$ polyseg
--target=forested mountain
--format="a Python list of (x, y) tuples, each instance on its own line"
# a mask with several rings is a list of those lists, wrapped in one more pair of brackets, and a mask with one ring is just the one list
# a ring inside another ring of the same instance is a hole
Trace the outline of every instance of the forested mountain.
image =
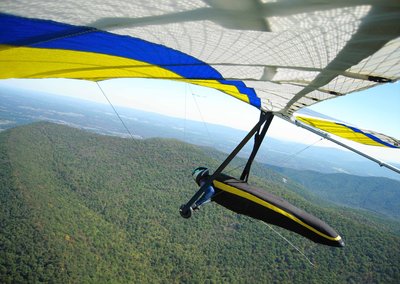
[(160, 139), (137, 140), (97, 135), (68, 127), (49, 123), (37, 123), (4, 131), (0, 135), (0, 282), (9, 283), (36, 282), (73, 283), (146, 283), (197, 282), (260, 283), (345, 283), (398, 283), (400, 278), (400, 236), (387, 229), (386, 225), (372, 221), (365, 215), (352, 210), (322, 203), (317, 204), (299, 195), (296, 190), (281, 182), (277, 174), (256, 165), (251, 182), (263, 187), (324, 220), (339, 232), (345, 240), (346, 247), (339, 249), (315, 244), (308, 240), (279, 228), (274, 228), (294, 244), (313, 262), (314, 267), (298, 252), (261, 222), (237, 215), (213, 204), (204, 207), (189, 220), (182, 219), (177, 210), (197, 188), (189, 175), (195, 166), (206, 165), (215, 169), (220, 161), (209, 156), (206, 149), (174, 140)]
[(395, 180), (381, 177), (364, 177), (345, 174), (327, 174), (311, 171), (305, 171), (269, 166), (276, 171), (281, 173), (299, 183), (319, 196), (325, 199), (341, 204), (356, 208), (360, 208), (375, 212), (396, 218), (400, 218), (400, 182)]

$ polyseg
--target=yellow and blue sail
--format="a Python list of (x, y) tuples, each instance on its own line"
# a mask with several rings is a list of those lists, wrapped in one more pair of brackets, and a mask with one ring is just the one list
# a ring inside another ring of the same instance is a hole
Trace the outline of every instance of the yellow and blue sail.
[(296, 116), (296, 119), (302, 122), (311, 126), (333, 134), (340, 137), (366, 145), (373, 146), (378, 146), (392, 148), (400, 148), (400, 141), (386, 135), (365, 130), (339, 122), (331, 121), (320, 119), (300, 116)]
[(162, 45), (149, 42), (135, 37), (119, 35), (89, 27), (71, 25), (47, 20), (33, 19), (0, 13), (0, 60), (2, 67), (0, 79), (15, 78), (69, 78), (91, 80), (97, 81), (115, 78), (152, 78), (178, 80), (217, 89), (259, 108), (261, 107), (261, 102), (253, 89), (248, 87), (242, 81), (225, 80), (219, 72), (207, 63), (181, 52)]

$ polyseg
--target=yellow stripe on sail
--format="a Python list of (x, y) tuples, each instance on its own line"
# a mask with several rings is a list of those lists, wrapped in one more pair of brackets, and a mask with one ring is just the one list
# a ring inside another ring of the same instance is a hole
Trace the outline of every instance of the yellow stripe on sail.
[(377, 146), (385, 146), (385, 145), (376, 141), (361, 133), (356, 132), (350, 128), (336, 123), (331, 121), (322, 120), (313, 118), (297, 116), (296, 119), (306, 124), (311, 126), (322, 130), (340, 137), (366, 145)]
[(165, 68), (137, 60), (110, 55), (90, 52), (56, 49), (24, 47), (16, 47), (4, 45), (0, 45), (0, 60), (2, 67), (2, 72), (0, 72), (0, 79), (17, 78), (61, 78), (80, 79), (96, 81), (117, 78), (148, 78), (165, 79), (183, 81), (219, 90), (243, 101), (249, 103), (249, 99), (247, 95), (240, 93), (236, 86), (224, 84), (216, 80), (207, 80), (187, 79)]

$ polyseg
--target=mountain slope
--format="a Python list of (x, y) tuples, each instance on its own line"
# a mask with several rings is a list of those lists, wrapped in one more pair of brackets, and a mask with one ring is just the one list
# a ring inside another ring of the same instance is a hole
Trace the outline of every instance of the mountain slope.
[(215, 169), (219, 162), (211, 158), (200, 148), (173, 140), (152, 139), (148, 140), (136, 140), (96, 135), (63, 126), (46, 123), (39, 123), (0, 132), (1, 172), (0, 193), (0, 278), (4, 283), (21, 282), (134, 282), (138, 283), (183, 282), (247, 282), (251, 283), (292, 282), (352, 282), (363, 283), (374, 282), (395, 283), (399, 278), (400, 237), (392, 234), (379, 224), (368, 221), (364, 216), (334, 207), (323, 209), (270, 179), (252, 177), (252, 182), (265, 188), (326, 221), (340, 232), (347, 245), (343, 250), (318, 245), (284, 230), (278, 231), (303, 251), (317, 266), (311, 266), (299, 253), (261, 223), (232, 213), (214, 204), (207, 206), (189, 220), (182, 219), (178, 212), (179, 205), (188, 199), (196, 188), (190, 176), (191, 169), (199, 165), (206, 165)]

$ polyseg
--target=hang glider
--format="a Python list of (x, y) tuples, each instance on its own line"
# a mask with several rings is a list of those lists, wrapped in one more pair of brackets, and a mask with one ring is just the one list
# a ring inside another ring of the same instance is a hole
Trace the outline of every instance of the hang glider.
[[(244, 145), (255, 135), (255, 145), (240, 180), (247, 181), (252, 163), (273, 117), (278, 116), (310, 130), (321, 129), (320, 135), (329, 132), (358, 142), (388, 147), (399, 148), (399, 141), (394, 138), (339, 123), (294, 115), (296, 111), (322, 101), (398, 80), (400, 76), (400, 2), (396, 0), (313, 1), (299, 0), (227, 0), (157, 1), (71, 0), (54, 2), (35, 0), (2, 0), (0, 4), (0, 79), (17, 78), (68, 78), (98, 81), (119, 78), (154, 78), (181, 81), (217, 89), (261, 110), (260, 120), (243, 140), (211, 176), (208, 185), (216, 178)], [(185, 213), (204, 191), (203, 187), (182, 207), (181, 213)]]
[(116, 78), (153, 78), (177, 80), (214, 88), (248, 103), (266, 112), (271, 112), (289, 120), (297, 110), (322, 101), (376, 86), (377, 84), (398, 81), (400, 74), (400, 4), (397, 0), (373, 1), (319, 1), (315, 3), (301, 0), (295, 1), (240, 0), (166, 1), (141, 2), (135, 1), (88, 0), (84, 2), (74, 0), (51, 3), (47, 1), (24, 0), (18, 1), (6, 0), (0, 2), (0, 63), (2, 67), (0, 79), (15, 78), (71, 78), (97, 81)]

